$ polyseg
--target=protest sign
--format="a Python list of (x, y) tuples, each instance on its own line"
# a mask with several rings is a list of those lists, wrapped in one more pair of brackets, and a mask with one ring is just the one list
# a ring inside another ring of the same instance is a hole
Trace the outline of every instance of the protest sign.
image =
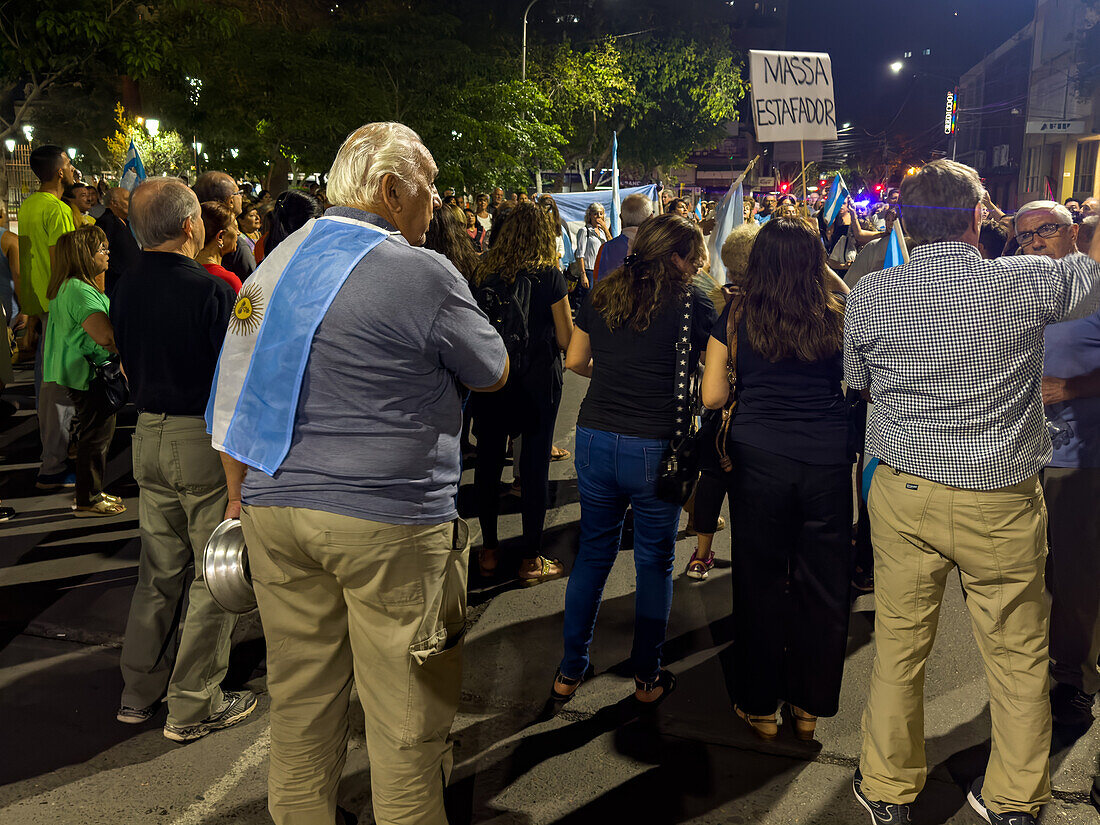
[(761, 142), (783, 141), (837, 140), (834, 93), (830, 56), (825, 53), (763, 51), (750, 50), (750, 71), (752, 91), (752, 107), (757, 140)]

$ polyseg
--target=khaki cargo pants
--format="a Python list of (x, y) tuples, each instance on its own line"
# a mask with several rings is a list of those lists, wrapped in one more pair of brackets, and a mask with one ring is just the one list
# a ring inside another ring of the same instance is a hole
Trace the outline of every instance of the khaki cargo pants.
[(458, 521), (429, 526), (393, 525), (303, 508), (244, 506), (242, 524), (267, 647), (271, 718), (269, 809), (276, 825), (331, 825), (335, 822), (336, 794), (348, 744), (350, 695), (354, 679), (364, 711), (375, 819), (381, 825), (445, 825), (443, 789), (452, 765), (448, 737), (460, 696), (462, 643), (465, 627), (468, 545), (465, 524)]
[(876, 653), (868, 700), (863, 717), (862, 790), (870, 800), (907, 804), (915, 799), (926, 781), (923, 702), (925, 667), (936, 633), (941, 603), (949, 573), (958, 566), (977, 644), (984, 663), (990, 696), (992, 746), (983, 789), (984, 802), (994, 812), (1019, 811), (1035, 814), (1050, 799), (1049, 762), (1051, 715), (1048, 693), (1048, 606), (1044, 592), (1047, 514), (1038, 477), (995, 491), (975, 491), (950, 487), (880, 465), (874, 473), (868, 504), (875, 561)]

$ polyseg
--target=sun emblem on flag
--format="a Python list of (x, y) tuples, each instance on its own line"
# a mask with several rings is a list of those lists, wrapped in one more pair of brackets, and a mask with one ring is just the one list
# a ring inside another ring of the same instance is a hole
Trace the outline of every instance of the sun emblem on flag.
[(258, 330), (263, 317), (264, 301), (263, 291), (257, 283), (252, 283), (245, 286), (240, 293), (233, 309), (229, 324), (232, 332), (238, 335), (252, 335)]

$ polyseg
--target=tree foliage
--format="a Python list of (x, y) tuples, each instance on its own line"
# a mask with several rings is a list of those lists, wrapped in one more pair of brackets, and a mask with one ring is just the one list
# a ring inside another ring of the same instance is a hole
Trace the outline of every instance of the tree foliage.
[(122, 104), (117, 104), (115, 112), (117, 129), (114, 135), (106, 139), (106, 156), (114, 172), (120, 175), (132, 140), (139, 154), (146, 172), (150, 176), (169, 174), (177, 175), (191, 167), (191, 151), (179, 133), (170, 129), (159, 130), (156, 135), (151, 135), (145, 127), (134, 118), (127, 116)]

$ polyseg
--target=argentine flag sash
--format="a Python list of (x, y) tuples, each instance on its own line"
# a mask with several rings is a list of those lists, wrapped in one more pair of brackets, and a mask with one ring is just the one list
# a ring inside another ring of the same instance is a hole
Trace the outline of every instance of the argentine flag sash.
[(205, 418), (215, 448), (254, 468), (273, 476), (289, 451), (300, 390), (314, 334), (353, 268), (391, 233), (360, 221), (332, 216), (312, 220), (284, 240), (246, 281), (235, 304), (216, 370)]

